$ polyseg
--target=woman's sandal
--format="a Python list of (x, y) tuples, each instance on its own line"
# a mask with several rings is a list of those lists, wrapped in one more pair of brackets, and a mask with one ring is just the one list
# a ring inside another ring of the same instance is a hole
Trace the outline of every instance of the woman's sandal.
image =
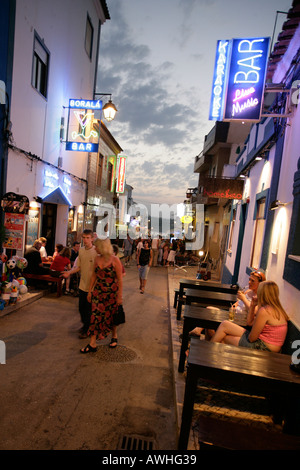
[(93, 347), (89, 344), (84, 348), (79, 351), (84, 354), (91, 352), (95, 352), (97, 351), (97, 347)]
[(116, 338), (112, 338), (109, 346), (110, 348), (114, 348), (118, 346), (117, 345), (118, 339)]

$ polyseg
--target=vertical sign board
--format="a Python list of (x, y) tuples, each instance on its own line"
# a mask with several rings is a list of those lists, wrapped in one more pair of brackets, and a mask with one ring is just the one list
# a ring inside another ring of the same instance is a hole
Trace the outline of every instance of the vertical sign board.
[[(102, 110), (102, 101), (97, 100), (69, 99), (69, 108), (68, 125), (66, 146), (66, 150), (71, 151), (98, 152), (99, 142), (99, 135), (94, 128), (94, 112)], [(71, 113), (70, 110), (74, 110)]]
[(263, 99), (270, 38), (264, 37), (262, 38), (236, 39), (232, 39), (230, 66), (228, 74), (227, 91), (223, 120), (226, 121), (240, 120), (259, 121), (260, 119)]
[(217, 42), (215, 62), (213, 78), (213, 83), (211, 97), (209, 116), (209, 120), (222, 120), (223, 116), (224, 99), (225, 95), (226, 87), (227, 72), (229, 60), (231, 42), (228, 40), (219, 40)]
[(117, 180), (117, 185), (116, 192), (119, 193), (124, 193), (125, 187), (126, 167), (126, 156), (120, 156), (119, 159), (118, 163)]

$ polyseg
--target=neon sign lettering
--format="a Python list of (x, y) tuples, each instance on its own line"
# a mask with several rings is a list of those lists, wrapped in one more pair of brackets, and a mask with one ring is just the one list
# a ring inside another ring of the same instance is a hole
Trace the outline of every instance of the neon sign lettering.
[(126, 166), (126, 157), (121, 155), (119, 159), (118, 172), (117, 187), (116, 192), (121, 193), (123, 193), (125, 188), (125, 184)]
[(90, 100), (74, 99), (70, 99), (69, 102), (69, 107), (71, 108), (84, 109), (88, 109), (101, 110), (102, 108), (102, 101), (100, 100)]
[(66, 150), (71, 151), (75, 151), (94, 152), (98, 152), (98, 144), (91, 143), (75, 142), (66, 142)]
[(227, 94), (224, 115), (224, 120), (235, 120), (233, 119), (259, 121), (261, 111), (267, 61), (269, 45), (269, 38), (256, 38), (254, 39), (233, 39), (232, 41), (230, 66), (228, 75)]
[(210, 109), (209, 120), (219, 120), (222, 118), (223, 110), (223, 105), (225, 86), (226, 77), (227, 69), (229, 42), (228, 40), (220, 40), (217, 44), (217, 48), (216, 53), (214, 75)]

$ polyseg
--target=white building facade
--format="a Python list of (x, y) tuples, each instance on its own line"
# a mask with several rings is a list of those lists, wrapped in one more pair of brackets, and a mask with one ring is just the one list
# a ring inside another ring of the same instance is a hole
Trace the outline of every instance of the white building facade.
[(34, 237), (43, 236), (48, 239), (49, 255), (57, 243), (67, 244), (68, 232), (82, 232), (84, 221), (84, 205), (87, 195), (88, 151), (67, 151), (65, 143), (69, 118), (69, 99), (93, 100), (97, 75), (99, 44), (101, 25), (110, 18), (105, 0), (66, 0), (62, 1), (30, 0), (16, 1), (15, 13), (12, 86), (10, 108), (10, 128), (7, 169), (6, 191), (25, 196), (29, 199), (30, 205), (29, 215), (24, 232), (23, 250), (34, 241)]
[(269, 86), (276, 86), (283, 91), (278, 93), (270, 110), (270, 116), (266, 116), (258, 123), (253, 125), (244, 146), (236, 161), (236, 175), (244, 175), (245, 181), (243, 199), (235, 204), (232, 208), (226, 258), (222, 282), (238, 282), (241, 287), (247, 286), (250, 272), (256, 269), (265, 271), (267, 279), (275, 281), (279, 286), (281, 302), (292, 320), (299, 326), (300, 322), (299, 304), (300, 300), (300, 140), (299, 132), (300, 126), (299, 86), (300, 82), (300, 28), (298, 20), (286, 20), (291, 29), (284, 28), (284, 43), (289, 33), (288, 47), (272, 65), (272, 82)]

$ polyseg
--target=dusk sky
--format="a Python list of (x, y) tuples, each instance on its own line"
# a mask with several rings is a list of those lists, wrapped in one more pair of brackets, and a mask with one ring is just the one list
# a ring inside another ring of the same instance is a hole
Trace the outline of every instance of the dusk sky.
[[(187, 188), (197, 186), (198, 176), (193, 173), (195, 156), (202, 152), (205, 135), (215, 126), (208, 118), (216, 44), (218, 39), (225, 39), (266, 36), (272, 38), (276, 17), (276, 11), (288, 12), (293, 0), (193, 0), (107, 0), (111, 19), (104, 24), (101, 30), (98, 92), (112, 93), (112, 99), (119, 110), (115, 120), (106, 125), (123, 150), (123, 154), (127, 156), (127, 183), (134, 187), (133, 197), (136, 202), (177, 204), (183, 202)], [(278, 14), (275, 42), (287, 15)]]

